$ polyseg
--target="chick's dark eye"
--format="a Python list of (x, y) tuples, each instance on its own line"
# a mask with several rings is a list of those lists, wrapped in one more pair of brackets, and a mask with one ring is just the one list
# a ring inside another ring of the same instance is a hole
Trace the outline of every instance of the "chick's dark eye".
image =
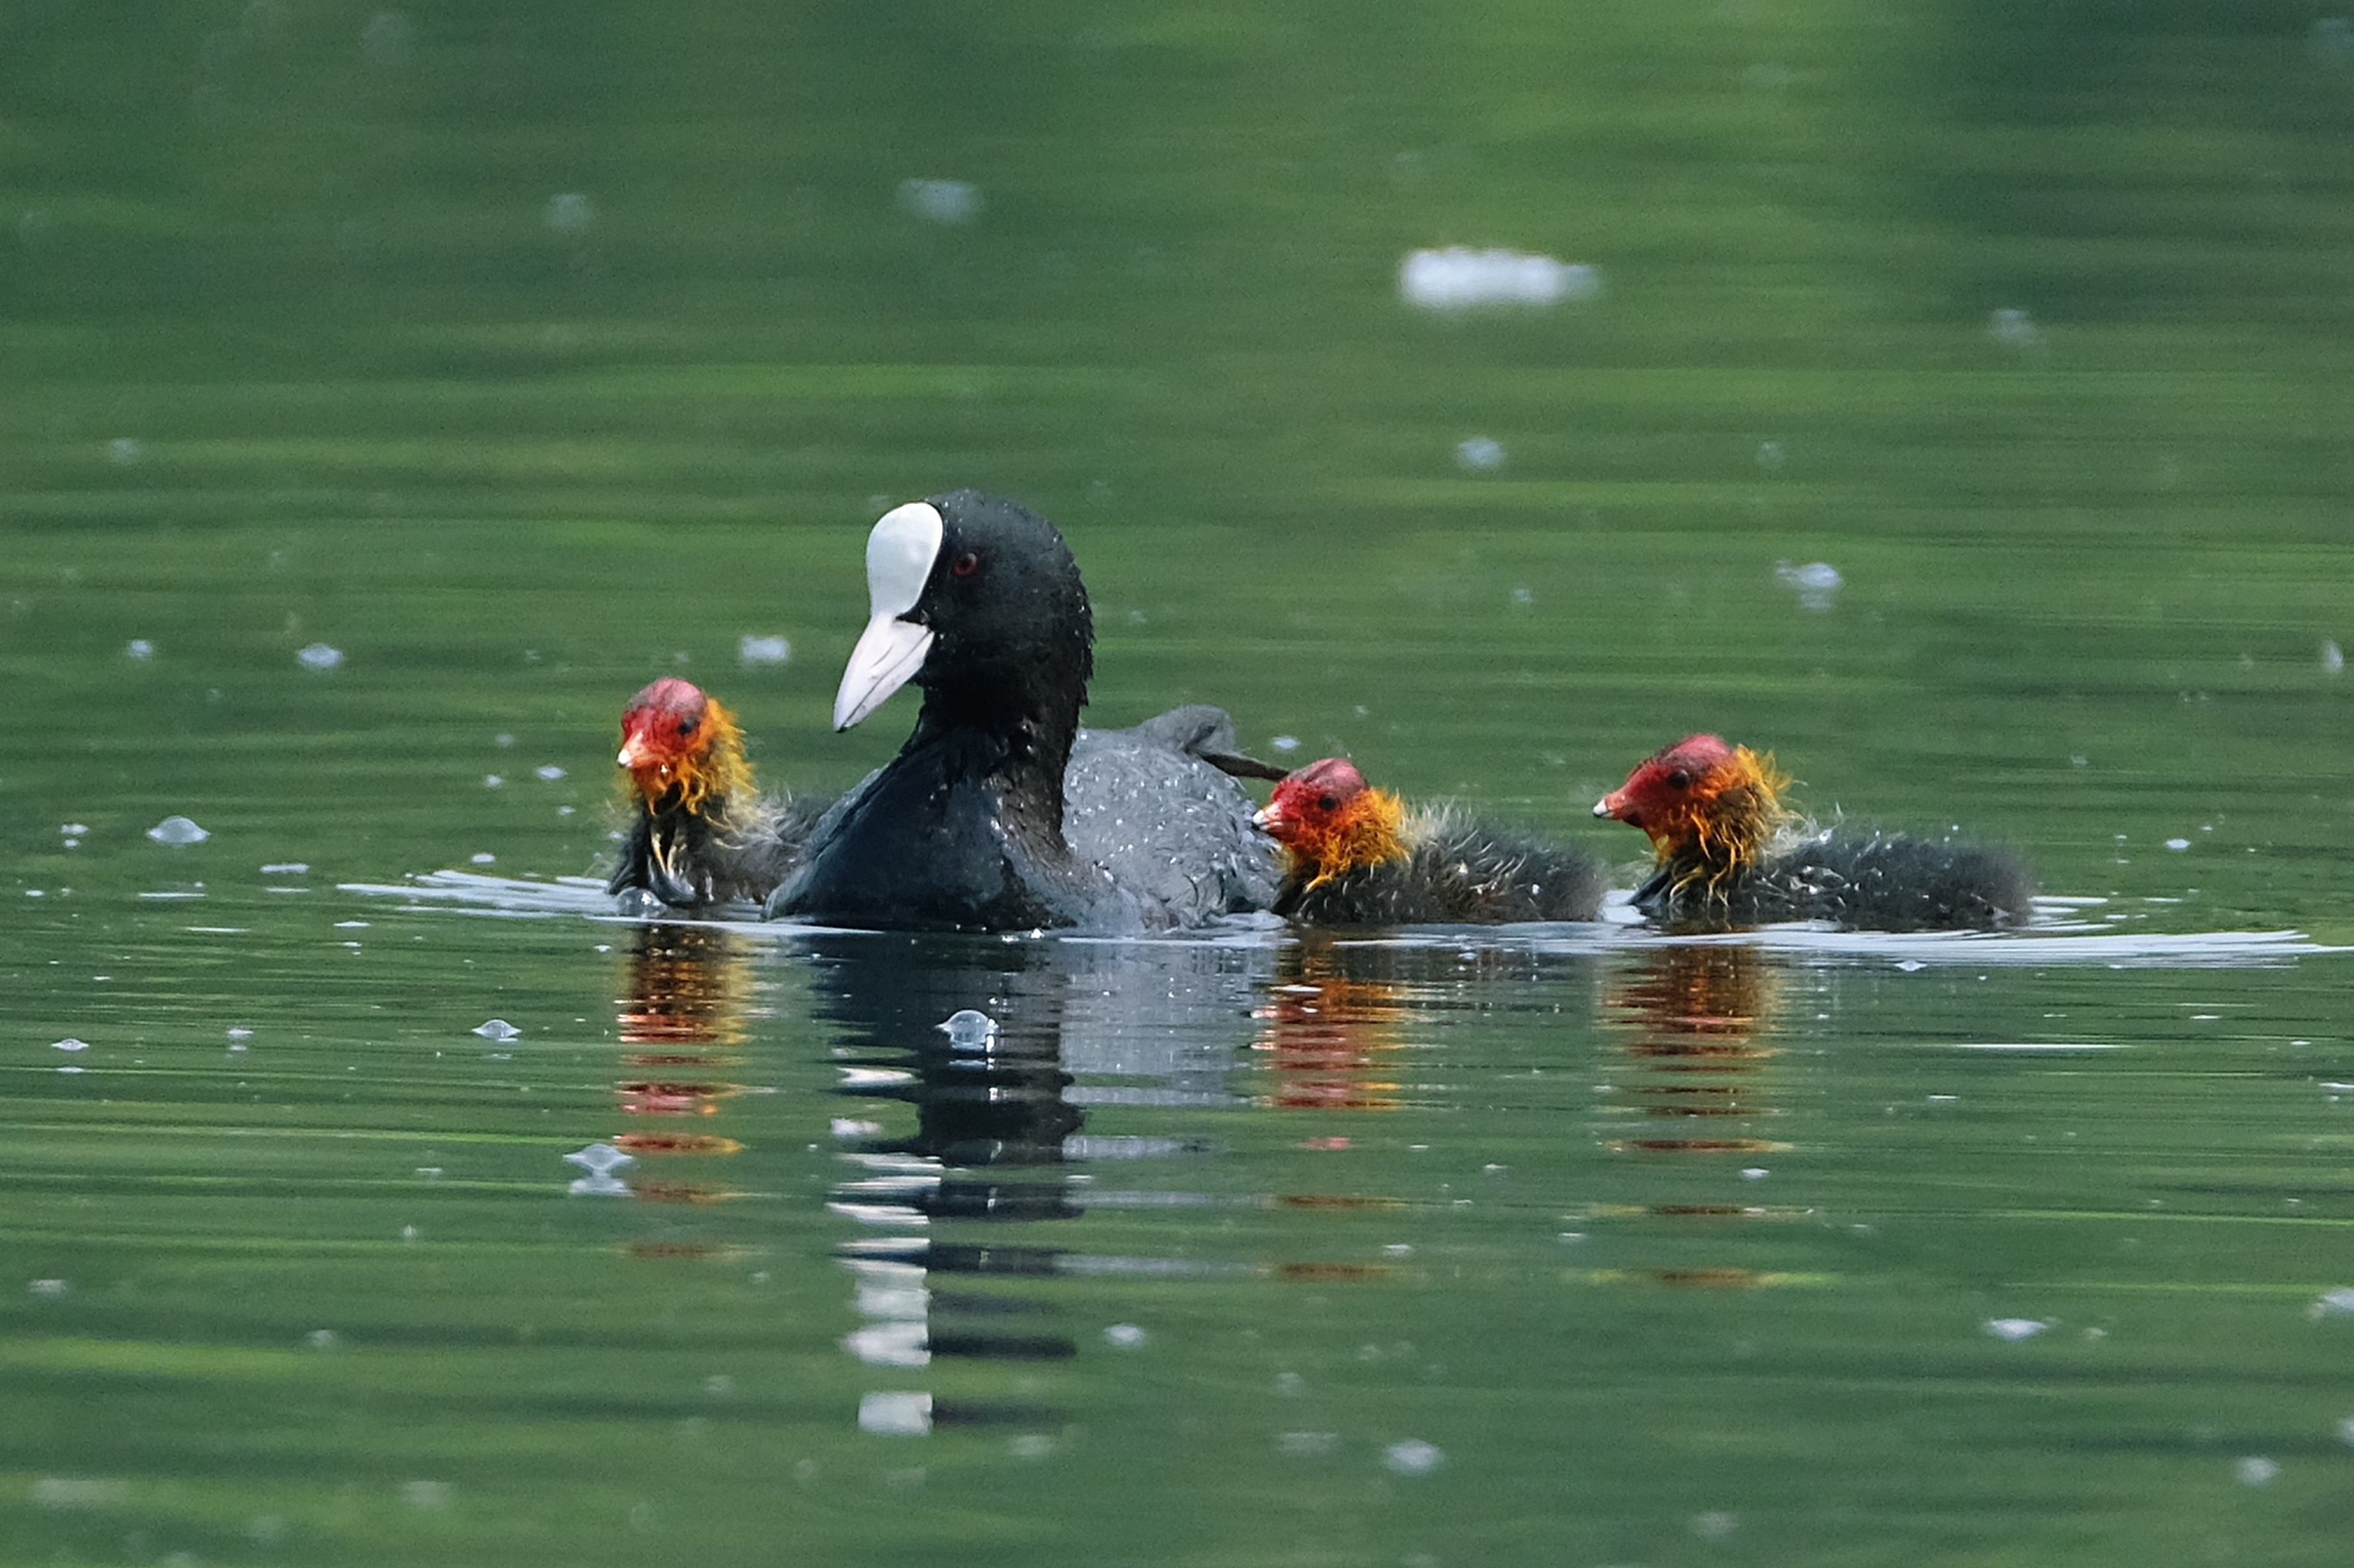
[(1688, 788), (1691, 782), (1691, 775), (1683, 769), (1678, 769), (1670, 773), (1667, 781), (1673, 789), (1681, 789)]
[(678, 732), (682, 736), (693, 734), (698, 726), (699, 720), (693, 718), (683, 718), (678, 725)]
[(1321, 810), (1328, 811), (1336, 810), (1340, 802), (1336, 795), (1328, 793), (1320, 797), (1319, 805)]
[(981, 566), (981, 558), (977, 553), (969, 550), (957, 555), (950, 563), (951, 574), (960, 578), (969, 578), (977, 573)]

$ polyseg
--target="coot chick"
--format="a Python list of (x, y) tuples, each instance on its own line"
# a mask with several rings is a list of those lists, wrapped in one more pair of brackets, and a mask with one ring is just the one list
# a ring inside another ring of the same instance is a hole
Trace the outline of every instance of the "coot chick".
[(735, 900), (762, 901), (781, 880), (822, 807), (758, 792), (737, 723), (725, 705), (685, 680), (663, 677), (637, 693), (624, 715), (618, 764), (623, 770), (633, 819), (607, 891), (619, 895), (636, 888), (666, 905), (689, 909)]
[(1285, 849), (1289, 868), (1273, 911), (1314, 925), (1474, 923), (1596, 919), (1606, 884), (1597, 862), (1578, 851), (1502, 834), (1445, 810), (1407, 810), (1396, 795), (1371, 788), (1352, 762), (1325, 758), (1287, 776), (1257, 820)]
[(1716, 928), (1776, 921), (1819, 920), (1859, 930), (1994, 929), (2026, 924), (2031, 915), (2031, 883), (2023, 863), (2005, 850), (1868, 832), (1842, 833), (1801, 821), (1780, 800), (1790, 780), (1775, 769), (1771, 758), (1701, 733), (1675, 743), (1637, 767), (1623, 785), (1596, 803), (1594, 813), (1639, 826), (1653, 841), (1658, 868), (1635, 894), (1635, 905), (1653, 919), (1677, 927)]
[(1087, 597), (1066, 544), (1051, 523), (1011, 502), (965, 490), (895, 508), (874, 525), (866, 548), (872, 618), (847, 663), (833, 714), (838, 730), (857, 723), (910, 680), (925, 693), (915, 729), (896, 758), (855, 788), (816, 824), (801, 863), (768, 901), (768, 915), (870, 928), (996, 931), (1076, 926), (1118, 930), (1191, 926), (1272, 901), (1278, 875), (1273, 846), (1254, 827), (1251, 800), (1206, 758), (1232, 751), (1231, 732), (1217, 709), (1182, 709), (1128, 732), (1081, 732), (1077, 722), (1092, 668), (1092, 620)]

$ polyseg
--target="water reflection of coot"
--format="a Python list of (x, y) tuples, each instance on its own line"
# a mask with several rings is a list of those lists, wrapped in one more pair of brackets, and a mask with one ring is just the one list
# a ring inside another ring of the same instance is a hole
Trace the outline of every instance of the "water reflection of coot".
[[(846, 1095), (905, 1102), (915, 1110), (915, 1129), (844, 1150), (861, 1173), (835, 1188), (836, 1206), (880, 1230), (936, 1222), (1025, 1223), (1074, 1218), (1080, 1211), (1055, 1169), (1084, 1113), (1064, 1097), (1073, 1079), (1061, 1062), (1069, 974), (1052, 959), (1059, 944), (950, 937), (869, 936), (812, 938), (808, 947), (819, 1011), (841, 1025)], [(944, 1288), (942, 1276), (1034, 1278), (1055, 1274), (1060, 1249), (1046, 1244), (944, 1239), (928, 1234), (866, 1237), (848, 1249), (865, 1325), (845, 1343), (871, 1365), (925, 1366), (935, 1355), (1034, 1360), (1071, 1357), (1075, 1341), (1043, 1320), (1054, 1311), (1046, 1300), (1000, 1287)], [(1016, 1419), (1003, 1413), (933, 1404), (931, 1419)]]

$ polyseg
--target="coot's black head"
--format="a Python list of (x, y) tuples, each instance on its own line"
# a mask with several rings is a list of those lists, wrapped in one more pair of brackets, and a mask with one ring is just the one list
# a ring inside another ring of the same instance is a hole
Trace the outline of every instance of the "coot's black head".
[(1011, 502), (966, 489), (897, 507), (879, 520), (869, 535), (867, 557), (872, 617), (846, 667), (833, 714), (837, 730), (854, 726), (910, 679), (927, 690), (926, 717), (991, 725), (1036, 719), (1074, 728), (1091, 671), (1092, 624), (1087, 599), (1069, 548), (1053, 524)]

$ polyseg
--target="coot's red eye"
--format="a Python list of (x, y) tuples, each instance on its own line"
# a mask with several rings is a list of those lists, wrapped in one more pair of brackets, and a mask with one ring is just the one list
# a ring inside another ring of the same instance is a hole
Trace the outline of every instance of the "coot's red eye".
[(971, 577), (981, 567), (981, 559), (976, 552), (965, 551), (955, 557), (950, 564), (951, 574), (960, 578)]

